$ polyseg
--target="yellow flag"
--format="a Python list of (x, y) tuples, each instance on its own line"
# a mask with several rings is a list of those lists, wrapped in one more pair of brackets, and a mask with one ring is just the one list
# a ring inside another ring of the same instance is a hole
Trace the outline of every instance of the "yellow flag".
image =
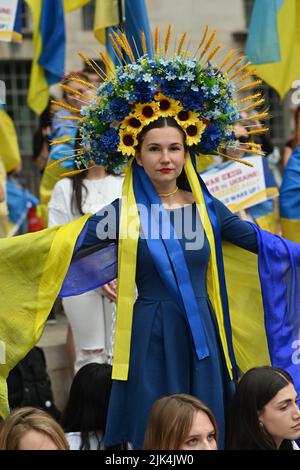
[(115, 25), (120, 23), (119, 17), (118, 0), (96, 0), (96, 5), (94, 23), (94, 34), (96, 38), (104, 45), (106, 44), (105, 32), (105, 28)]
[(64, 11), (66, 12), (70, 12), (75, 10), (81, 8), (91, 1), (92, 0), (63, 0), (64, 6)]
[(0, 156), (4, 164), (6, 172), (10, 172), (20, 165), (21, 161), (20, 153), (19, 148), (15, 127), (13, 122), (9, 115), (2, 109), (0, 109)]
[(8, 413), (8, 409), (6, 379), (11, 369), (30, 351), (40, 338), (49, 313), (60, 290), (71, 260), (75, 243), (77, 238), (90, 215), (86, 215), (66, 225), (53, 227), (37, 232), (0, 240), (0, 295), (1, 299), (0, 320), (0, 416), (5, 417)]
[(300, 63), (299, 59), (300, 55), (300, 4), (299, 0), (285, 0), (278, 14), (278, 34), (281, 57), (281, 61), (279, 62), (259, 65), (255, 65), (256, 69), (256, 75), (261, 78), (279, 93), (280, 97), (283, 99), (285, 95), (290, 89), (294, 81), (300, 78)]
[(38, 64), (38, 59), (41, 53), (42, 47), (42, 41), (39, 29), (40, 20), (42, 11), (42, 2), (34, 0), (26, 0), (31, 9), (34, 28), (33, 40), (34, 46), (34, 56), (31, 68), (30, 82), (29, 87), (28, 97), (27, 99), (28, 105), (36, 114), (41, 114), (48, 104), (49, 94), (49, 86), (45, 77), (44, 71), (41, 65)]

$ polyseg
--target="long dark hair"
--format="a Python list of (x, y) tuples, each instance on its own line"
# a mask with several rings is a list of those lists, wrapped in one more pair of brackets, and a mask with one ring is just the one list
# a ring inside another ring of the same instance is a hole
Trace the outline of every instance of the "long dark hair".
[(83, 179), (87, 177), (88, 170), (86, 170), (76, 174), (71, 177), (73, 189), (72, 187), (71, 211), (75, 215), (77, 210), (81, 215), (85, 215), (84, 214), (82, 207), (83, 200), (83, 196), (87, 194), (88, 190), (84, 184)]
[[(96, 436), (99, 431), (103, 437), (105, 432), (109, 400), (111, 389), (111, 377), (112, 367), (107, 364), (90, 363), (80, 368), (73, 380), (67, 404), (61, 419), (62, 426), (65, 432), (81, 432), (81, 443), (80, 450), (90, 450), (89, 433), (94, 432)], [(101, 439), (97, 448), (101, 449)]]
[[(141, 131), (138, 136), (138, 144), (136, 148), (136, 152), (138, 153), (141, 151), (141, 147), (146, 134), (148, 132), (153, 129), (161, 128), (166, 127), (172, 127), (178, 129), (182, 135), (183, 139), (183, 143), (185, 152), (187, 152), (186, 136), (181, 126), (177, 123), (175, 119), (171, 117), (161, 117), (156, 120), (151, 122), (149, 125), (144, 127)], [(186, 190), (190, 190), (190, 188), (186, 175), (183, 170), (177, 179), (177, 186), (181, 189)]]
[[(290, 383), (293, 384), (293, 380), (289, 373), (282, 369), (266, 366), (249, 369), (242, 377), (239, 383), (231, 406), (228, 433), (227, 448), (231, 450), (276, 450), (277, 448), (274, 440), (270, 434), (264, 428), (260, 426), (258, 413), (263, 410), (264, 406), (272, 400), (279, 391)], [(283, 440), (279, 450), (292, 449), (292, 444), (290, 440)]]

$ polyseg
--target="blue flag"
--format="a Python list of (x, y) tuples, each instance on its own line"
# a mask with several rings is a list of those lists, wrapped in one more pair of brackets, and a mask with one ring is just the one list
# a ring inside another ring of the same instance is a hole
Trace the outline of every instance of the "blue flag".
[(277, 15), (284, 1), (285, 0), (256, 0), (253, 9), (249, 27), (248, 38), (245, 51), (252, 63), (257, 64), (280, 62), (281, 58), (277, 21)]

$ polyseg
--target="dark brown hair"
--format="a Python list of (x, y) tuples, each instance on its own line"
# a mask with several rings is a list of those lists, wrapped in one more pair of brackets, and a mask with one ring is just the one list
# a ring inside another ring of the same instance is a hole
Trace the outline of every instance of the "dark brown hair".
[[(141, 147), (145, 137), (146, 133), (153, 129), (161, 128), (166, 127), (172, 127), (178, 129), (182, 135), (184, 148), (185, 152), (187, 152), (186, 136), (181, 126), (177, 123), (175, 119), (171, 117), (161, 117), (156, 120), (152, 122), (147, 126), (144, 127), (138, 136), (138, 144), (136, 148), (136, 153), (139, 153), (141, 151)], [(181, 189), (186, 190), (190, 189), (186, 175), (183, 170), (177, 179), (177, 186)]]
[[(272, 436), (268, 433), (266, 429), (260, 426), (258, 413), (263, 410), (264, 406), (272, 400), (279, 391), (293, 381), (292, 377), (287, 372), (282, 369), (266, 366), (253, 368), (246, 372), (239, 381), (235, 395), (232, 402), (229, 423), (228, 441), (227, 448), (231, 450), (276, 450), (276, 445)], [(292, 443), (288, 440), (283, 440), (279, 450), (292, 449)]]

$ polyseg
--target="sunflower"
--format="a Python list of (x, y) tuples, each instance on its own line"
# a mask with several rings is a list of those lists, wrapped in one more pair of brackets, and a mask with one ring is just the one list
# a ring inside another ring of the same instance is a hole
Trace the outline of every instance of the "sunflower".
[(186, 132), (186, 143), (188, 146), (197, 145), (200, 141), (202, 134), (207, 126), (201, 121), (199, 119), (198, 121), (184, 128), (185, 134)]
[(159, 116), (159, 104), (156, 102), (151, 102), (147, 103), (137, 103), (134, 109), (136, 118), (140, 119), (143, 123), (143, 127), (147, 125), (158, 118)]
[(174, 116), (178, 114), (182, 108), (181, 107), (179, 101), (173, 99), (166, 96), (161, 93), (159, 93), (155, 96), (155, 100), (159, 103), (159, 116), (162, 117)]
[(195, 124), (200, 121), (199, 120), (198, 114), (192, 111), (182, 109), (176, 114), (175, 119), (179, 125), (185, 129), (191, 125)]
[(131, 129), (127, 128), (123, 129), (120, 129), (119, 134), (120, 139), (120, 143), (118, 147), (118, 151), (127, 156), (134, 156), (135, 154), (135, 147), (138, 143), (136, 136), (136, 135)]
[(131, 113), (124, 119), (121, 125), (122, 130), (123, 129), (126, 129), (136, 135), (140, 132), (144, 124), (135, 114)]

